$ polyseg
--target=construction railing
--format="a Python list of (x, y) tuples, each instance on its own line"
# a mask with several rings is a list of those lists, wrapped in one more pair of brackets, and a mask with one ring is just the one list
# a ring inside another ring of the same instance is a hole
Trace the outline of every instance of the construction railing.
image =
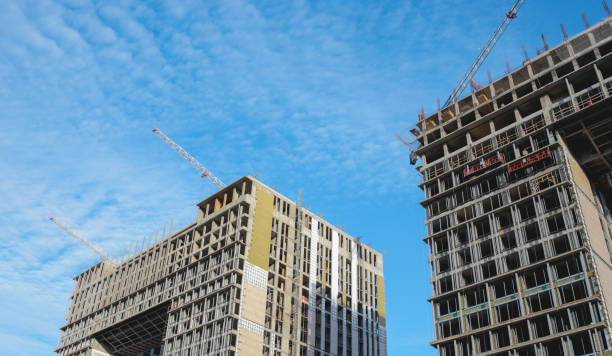
[(474, 145), (471, 149), (464, 150), (448, 158), (425, 169), (423, 178), (425, 183), (445, 173), (484, 156), (494, 150), (507, 145), (521, 138), (531, 134), (545, 127), (547, 124), (544, 116), (540, 114), (531, 119), (519, 122), (497, 134), (492, 138), (482, 140)]
[(544, 150), (523, 158), (517, 161), (513, 162), (509, 164), (507, 169), (509, 173), (519, 170), (547, 158), (552, 158), (552, 153), (548, 148)]
[(502, 154), (498, 152), (497, 154), (475, 165), (469, 166), (463, 170), (464, 177), (466, 177), (473, 174), (483, 170), (498, 163), (502, 163), (506, 161), (505, 160)]
[(556, 103), (551, 110), (551, 116), (554, 121), (559, 121), (575, 113), (602, 101), (612, 94), (612, 77), (602, 84), (598, 83), (587, 88), (572, 96), (570, 96)]

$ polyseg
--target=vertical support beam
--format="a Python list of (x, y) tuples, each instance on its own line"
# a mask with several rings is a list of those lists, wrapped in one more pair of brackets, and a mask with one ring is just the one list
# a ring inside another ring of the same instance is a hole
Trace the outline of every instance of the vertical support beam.
[[(326, 300), (324, 297), (322, 298), (321, 307), (321, 316), (320, 345), (320, 349), (323, 350), (325, 349), (326, 338), (325, 334), (326, 324), (326, 309), (330, 307), (326, 304)], [(322, 292), (323, 296), (325, 295), (325, 283), (323, 282), (322, 285)], [(325, 280), (325, 270), (323, 270), (323, 280), (324, 282)], [(325, 264), (325, 261), (323, 261), (323, 264)]]
[(564, 40), (565, 41), (569, 40), (568, 39), (568, 37), (564, 24), (562, 23), (560, 24)]
[(506, 74), (510, 74), (511, 72), (509, 61), (507, 56), (505, 56), (505, 62), (506, 70)]
[(541, 37), (545, 51), (548, 51), (549, 49), (549, 47), (545, 38), (544, 34), (542, 32)]
[(342, 309), (342, 314), (343, 312), (342, 319), (342, 350), (342, 356), (349, 356), (351, 355), (347, 355), (347, 339), (347, 318), (346, 297), (346, 289), (344, 292), (344, 306)]

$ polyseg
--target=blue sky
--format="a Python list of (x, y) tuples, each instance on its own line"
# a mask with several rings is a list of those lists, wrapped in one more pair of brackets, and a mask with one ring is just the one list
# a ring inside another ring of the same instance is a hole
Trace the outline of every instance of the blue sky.
[[(306, 205), (353, 235), (360, 235), (385, 254), (389, 355), (433, 355), (431, 309), (425, 299), (431, 295), (422, 208), (417, 203), (424, 197), (416, 185), (420, 178), (409, 163), (408, 152), (394, 137), (394, 133), (413, 126), (421, 104), (431, 113), (439, 95), (443, 102), (503, 16), (511, 1), (276, 1), (130, 1), (42, 0), (22, 1), (0, 0), (0, 220), (0, 340), (5, 355), (47, 355), (56, 347), (72, 284), (72, 277), (96, 261), (96, 256), (51, 224), (47, 217), (55, 215), (112, 255), (175, 219), (175, 226), (182, 226), (196, 218), (196, 203), (213, 193), (215, 189), (150, 132), (157, 125), (227, 183), (252, 174), (294, 200), (302, 188)], [(606, 16), (598, 0), (581, 1), (527, 1), (477, 78), (486, 83), (486, 67), (496, 76), (504, 72), (506, 55), (514, 69), (522, 63), (522, 43), (532, 56), (543, 32), (551, 46), (563, 40), (558, 24), (564, 22), (571, 36), (584, 28), (580, 14), (585, 11), (592, 25)]]

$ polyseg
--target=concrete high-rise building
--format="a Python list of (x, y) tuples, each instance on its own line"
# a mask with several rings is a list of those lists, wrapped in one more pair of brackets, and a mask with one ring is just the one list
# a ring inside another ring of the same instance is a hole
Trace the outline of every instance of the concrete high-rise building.
[(422, 146), (415, 151), (422, 160), (423, 181), (420, 185), (425, 194), (427, 236), (423, 239), (429, 245), (435, 341), (430, 342), (442, 356), (488, 355), (507, 356), (611, 355), (612, 346), (610, 335), (610, 313), (612, 309), (611, 211), (612, 207), (612, 26), (609, 18), (525, 62), (520, 68), (452, 103), (430, 116), (420, 115), (415, 133)]
[(198, 204), (198, 219), (177, 232), (152, 243), (142, 243), (126, 259), (99, 263), (77, 276), (57, 352), (62, 355), (213, 355), (386, 356), (385, 305), (382, 255), (356, 239), (251, 177), (244, 177)]

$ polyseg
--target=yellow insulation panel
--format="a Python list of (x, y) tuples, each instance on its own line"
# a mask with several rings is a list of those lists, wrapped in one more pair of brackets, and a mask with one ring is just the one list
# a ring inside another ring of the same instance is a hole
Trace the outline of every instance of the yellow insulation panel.
[(323, 264), (323, 284), (322, 282), (323, 288), (326, 286), (327, 282), (327, 262), (326, 260)]
[(378, 283), (377, 287), (378, 289), (378, 308), (379, 316), (385, 318), (386, 315), (385, 302), (384, 277), (382, 275), (377, 275)]
[(217, 197), (215, 200), (215, 207), (214, 211), (218, 211), (222, 206), (222, 202), (221, 198)]
[(268, 270), (270, 242), (271, 238), (273, 211), (273, 196), (259, 188), (256, 192), (256, 202), (251, 243), (251, 244), (247, 261), (265, 270)]

